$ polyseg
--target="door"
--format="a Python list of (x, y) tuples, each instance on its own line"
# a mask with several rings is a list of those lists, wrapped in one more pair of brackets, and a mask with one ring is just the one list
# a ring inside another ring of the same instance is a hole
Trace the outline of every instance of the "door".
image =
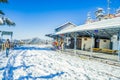
[(95, 48), (99, 48), (99, 45), (100, 39), (95, 39)]
[(81, 38), (77, 38), (77, 49), (81, 49), (82, 39)]

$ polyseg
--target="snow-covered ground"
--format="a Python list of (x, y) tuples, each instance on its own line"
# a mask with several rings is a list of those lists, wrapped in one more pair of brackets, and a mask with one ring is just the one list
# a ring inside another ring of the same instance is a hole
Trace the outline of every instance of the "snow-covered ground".
[(15, 50), (11, 50), (8, 58), (6, 57), (5, 56), (5, 52), (0, 52), (0, 80), (120, 80), (120, 67), (118, 67), (102, 63), (95, 61), (83, 60), (76, 56), (72, 56), (65, 54), (61, 54), (61, 52), (59, 52), (53, 51), (48, 48), (49, 47), (44, 45), (38, 46), (39, 45), (35, 46), (27, 46), (16, 48)]

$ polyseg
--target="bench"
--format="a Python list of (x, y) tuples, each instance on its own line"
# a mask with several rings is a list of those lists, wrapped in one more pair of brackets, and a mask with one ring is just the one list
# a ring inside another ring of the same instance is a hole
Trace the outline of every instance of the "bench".
[(102, 50), (99, 48), (92, 48), (92, 49), (94, 52), (98, 52)]
[(112, 53), (117, 53), (117, 50), (105, 49), (101, 49), (101, 52), (105, 53), (109, 53), (114, 54)]

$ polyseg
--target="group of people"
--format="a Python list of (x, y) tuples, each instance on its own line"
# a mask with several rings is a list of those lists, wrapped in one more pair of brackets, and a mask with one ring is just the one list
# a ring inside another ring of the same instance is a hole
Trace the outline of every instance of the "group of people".
[(58, 43), (58, 41), (54, 41), (53, 44), (53, 45), (55, 49), (64, 50), (64, 42), (62, 42), (62, 41)]

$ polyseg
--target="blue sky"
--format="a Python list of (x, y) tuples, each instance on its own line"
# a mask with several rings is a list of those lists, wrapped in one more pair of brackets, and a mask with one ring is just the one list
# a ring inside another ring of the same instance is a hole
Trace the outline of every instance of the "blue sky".
[[(95, 18), (94, 13), (96, 9), (100, 7), (105, 9), (104, 10), (106, 11), (107, 7), (107, 0), (9, 0), (9, 3), (7, 4), (0, 4), (0, 10), (4, 10), (2, 11), (5, 12), (6, 16), (7, 17), (14, 21), (16, 24), (16, 26), (14, 27), (2, 26), (1, 25), (0, 30), (9, 31), (13, 31), (14, 33), (13, 39), (25, 39), (29, 38), (38, 37), (43, 39), (47, 39), (47, 38), (43, 36), (46, 34), (55, 32), (54, 31), (54, 29), (67, 22), (71, 22), (77, 25), (79, 25), (84, 24), (87, 17), (87, 13), (90, 12), (91, 12), (92, 19), (93, 18)], [(120, 0), (110, 0), (110, 3), (111, 13), (115, 12), (116, 9), (120, 7)]]

